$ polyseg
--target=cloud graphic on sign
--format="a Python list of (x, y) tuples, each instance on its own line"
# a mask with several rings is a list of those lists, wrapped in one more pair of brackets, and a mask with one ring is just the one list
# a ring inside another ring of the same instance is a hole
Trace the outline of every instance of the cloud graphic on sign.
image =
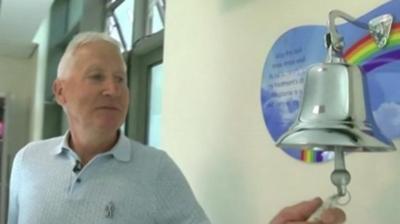
[(400, 137), (400, 105), (392, 102), (387, 102), (389, 103), (384, 103), (379, 106), (378, 109), (373, 112), (374, 118), (376, 123), (383, 134), (385, 136), (390, 139), (392, 139)]

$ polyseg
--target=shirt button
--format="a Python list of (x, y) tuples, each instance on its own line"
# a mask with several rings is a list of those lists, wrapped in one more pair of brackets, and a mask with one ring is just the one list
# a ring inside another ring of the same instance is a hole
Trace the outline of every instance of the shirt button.
[(79, 177), (76, 181), (77, 183), (81, 183), (81, 179)]

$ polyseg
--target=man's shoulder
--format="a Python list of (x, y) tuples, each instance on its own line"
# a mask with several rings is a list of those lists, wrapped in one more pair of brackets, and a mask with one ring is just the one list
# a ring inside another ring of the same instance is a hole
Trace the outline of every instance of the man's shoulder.
[(161, 157), (166, 156), (166, 153), (162, 150), (152, 147), (131, 139), (129, 139), (131, 147), (131, 149), (133, 152), (133, 153), (137, 155), (137, 154), (150, 157)]
[(39, 148), (46, 147), (50, 146), (50, 147), (54, 146), (58, 146), (62, 141), (64, 137), (65, 136), (57, 136), (59, 137), (55, 137), (47, 139), (41, 140), (33, 141), (27, 144), (25, 147), (30, 148)]
[(43, 140), (38, 140), (30, 142), (22, 148), (19, 152), (20, 153), (25, 153), (23, 154), (30, 153), (36, 153), (34, 154), (41, 152), (48, 152), (55, 149), (55, 147), (58, 147), (61, 143), (63, 139), (63, 136), (57, 136), (59, 137), (55, 137)]
[(163, 150), (155, 148), (151, 146), (146, 145), (137, 141), (129, 139), (130, 143), (130, 149), (132, 153), (132, 158), (131, 162), (134, 164), (144, 166), (149, 166), (153, 167), (151, 169), (159, 167), (159, 164), (161, 161), (170, 160), (170, 158), (167, 153)]

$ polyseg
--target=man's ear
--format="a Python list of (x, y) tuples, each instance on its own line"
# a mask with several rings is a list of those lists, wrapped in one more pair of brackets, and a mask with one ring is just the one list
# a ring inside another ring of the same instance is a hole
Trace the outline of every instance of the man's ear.
[(66, 100), (64, 94), (64, 85), (63, 80), (57, 79), (53, 82), (52, 89), (53, 93), (55, 97), (56, 102), (61, 106), (63, 106), (66, 102)]

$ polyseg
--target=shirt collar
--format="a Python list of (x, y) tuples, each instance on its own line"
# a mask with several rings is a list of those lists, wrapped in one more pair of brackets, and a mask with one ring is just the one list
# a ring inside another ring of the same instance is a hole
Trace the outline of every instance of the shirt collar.
[(71, 150), (68, 144), (69, 132), (68, 130), (62, 137), (61, 140), (60, 144), (56, 147), (55, 147), (53, 151), (55, 155), (58, 155), (67, 150), (74, 151), (72, 150)]
[[(129, 162), (131, 158), (130, 141), (123, 133), (122, 135), (120, 130), (119, 135), (117, 143), (108, 151), (104, 153), (99, 154), (102, 155), (111, 155), (116, 159), (123, 162)], [(67, 130), (66, 134), (63, 135), (62, 140), (59, 145), (59, 146), (54, 149), (54, 153), (55, 155), (59, 155), (64, 152), (67, 151), (74, 153), (76, 152), (69, 146), (68, 141), (70, 134), (69, 130), (68, 132)]]
[(123, 162), (127, 162), (130, 161), (131, 157), (130, 142), (130, 140), (124, 135), (120, 132), (118, 141), (117, 142), (113, 147), (112, 149), (104, 153), (103, 154), (103, 155), (107, 155), (109, 154), (111, 155), (118, 160)]

